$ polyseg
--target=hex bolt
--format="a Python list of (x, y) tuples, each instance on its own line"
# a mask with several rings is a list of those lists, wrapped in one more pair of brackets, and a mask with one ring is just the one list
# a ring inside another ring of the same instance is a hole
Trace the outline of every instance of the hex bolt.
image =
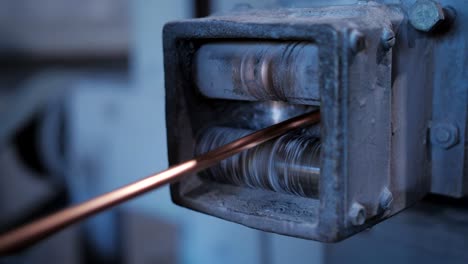
[(362, 50), (365, 49), (366, 45), (366, 42), (365, 37), (362, 33), (357, 30), (352, 30), (349, 35), (349, 43), (351, 50), (355, 53), (357, 53)]
[(431, 142), (432, 144), (443, 148), (448, 149), (458, 144), (459, 140), (459, 135), (457, 126), (453, 124), (445, 123), (440, 123), (432, 126), (430, 133)]
[(351, 223), (356, 226), (359, 226), (365, 223), (366, 217), (366, 211), (364, 207), (359, 203), (357, 202), (353, 202), (353, 203), (350, 209), (349, 208), (348, 216)]
[(391, 49), (395, 44), (395, 36), (394, 31), (388, 28), (384, 28), (381, 37), (381, 43), (384, 49), (387, 50)]
[(419, 31), (428, 32), (432, 31), (446, 19), (446, 15), (441, 5), (437, 2), (433, 0), (419, 0), (414, 3), (409, 12), (409, 20), (412, 26)]
[(393, 201), (393, 195), (390, 190), (386, 187), (385, 187), (381, 193), (380, 196), (379, 201), (379, 205), (381, 210), (385, 211), (391, 208)]

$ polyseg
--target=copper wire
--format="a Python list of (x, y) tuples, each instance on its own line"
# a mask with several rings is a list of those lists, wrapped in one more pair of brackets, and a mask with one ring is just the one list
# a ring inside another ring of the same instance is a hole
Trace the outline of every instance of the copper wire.
[(180, 180), (182, 176), (200, 171), (210, 167), (227, 158), (238, 153), (256, 146), (294, 129), (317, 123), (321, 120), (319, 110), (311, 113), (305, 114), (295, 117), (253, 133), (220, 147), (192, 159), (171, 167), (168, 169), (145, 178), (74, 206), (65, 209), (30, 223), (8, 232), (0, 236), (0, 255), (11, 254), (27, 247), (68, 226), (90, 216), (157, 188), (174, 181)]

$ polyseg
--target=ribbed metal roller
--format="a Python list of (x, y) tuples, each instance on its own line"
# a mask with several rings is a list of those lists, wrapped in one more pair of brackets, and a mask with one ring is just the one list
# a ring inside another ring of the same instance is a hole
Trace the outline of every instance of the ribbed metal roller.
[[(261, 145), (233, 156), (208, 169), (201, 173), (202, 177), (218, 182), (231, 184), (239, 186), (245, 186), (270, 190), (278, 192), (293, 194), (306, 197), (317, 197), (320, 171), (320, 139), (304, 133), (291, 132)], [(224, 127), (213, 127), (205, 130), (198, 138), (196, 150), (197, 154), (201, 154), (235, 140), (252, 132), (248, 130)]]

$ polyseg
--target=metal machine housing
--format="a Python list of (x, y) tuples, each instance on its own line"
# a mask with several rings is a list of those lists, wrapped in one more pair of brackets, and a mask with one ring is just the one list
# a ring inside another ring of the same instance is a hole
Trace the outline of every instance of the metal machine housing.
[[(399, 7), (369, 3), (360, 5), (300, 9), (254, 10), (240, 11), (201, 19), (180, 21), (166, 24), (163, 34), (166, 89), (166, 110), (170, 164), (175, 164), (193, 156), (196, 133), (207, 124), (237, 124), (231, 121), (239, 118), (231, 113), (236, 108), (255, 108), (259, 102), (246, 102), (212, 99), (201, 96), (194, 84), (191, 68), (194, 53), (201, 45), (215, 41), (305, 41), (318, 45), (320, 97), (309, 107), (320, 107), (322, 117), (321, 126), (322, 152), (320, 190), (319, 199), (307, 198), (261, 190), (209, 182), (194, 174), (171, 186), (172, 199), (177, 204), (218, 217), (254, 228), (292, 236), (328, 242), (338, 241), (365, 229), (402, 210), (418, 200), (430, 190), (430, 177), (409, 167), (400, 157), (407, 156), (408, 148), (399, 144), (409, 136), (426, 137), (427, 131), (411, 132), (395, 129), (395, 124), (405, 124), (408, 129), (427, 125), (430, 118), (430, 100), (423, 100), (413, 118), (407, 119), (408, 114), (414, 110), (413, 101), (418, 99), (407, 97), (406, 90), (410, 85), (416, 94), (424, 89), (424, 83), (418, 78), (408, 81), (395, 81), (406, 69), (402, 65), (417, 59), (420, 54), (406, 53), (411, 49), (404, 34), (399, 38), (400, 31), (405, 31), (404, 14)], [(426, 142), (421, 139), (411, 153), (422, 170), (429, 167)], [(410, 45), (425, 45), (425, 39), (420, 39)]]

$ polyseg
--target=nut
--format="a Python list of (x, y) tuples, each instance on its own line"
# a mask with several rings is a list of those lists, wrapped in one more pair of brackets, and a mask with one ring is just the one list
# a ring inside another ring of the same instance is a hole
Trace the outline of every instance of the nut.
[(432, 126), (430, 134), (431, 142), (433, 144), (441, 147), (447, 149), (448, 149), (459, 143), (459, 135), (457, 126), (453, 125), (455, 124), (450, 124), (440, 123)]
[(366, 211), (364, 207), (359, 203), (358, 202), (354, 202), (349, 210), (348, 215), (351, 223), (356, 226), (359, 226), (365, 223), (366, 217)]
[(409, 18), (410, 22), (415, 29), (425, 32), (429, 32), (435, 29), (437, 25), (441, 24), (445, 18), (444, 12), (440, 4), (435, 1), (431, 0), (418, 0), (411, 8), (409, 14)]

